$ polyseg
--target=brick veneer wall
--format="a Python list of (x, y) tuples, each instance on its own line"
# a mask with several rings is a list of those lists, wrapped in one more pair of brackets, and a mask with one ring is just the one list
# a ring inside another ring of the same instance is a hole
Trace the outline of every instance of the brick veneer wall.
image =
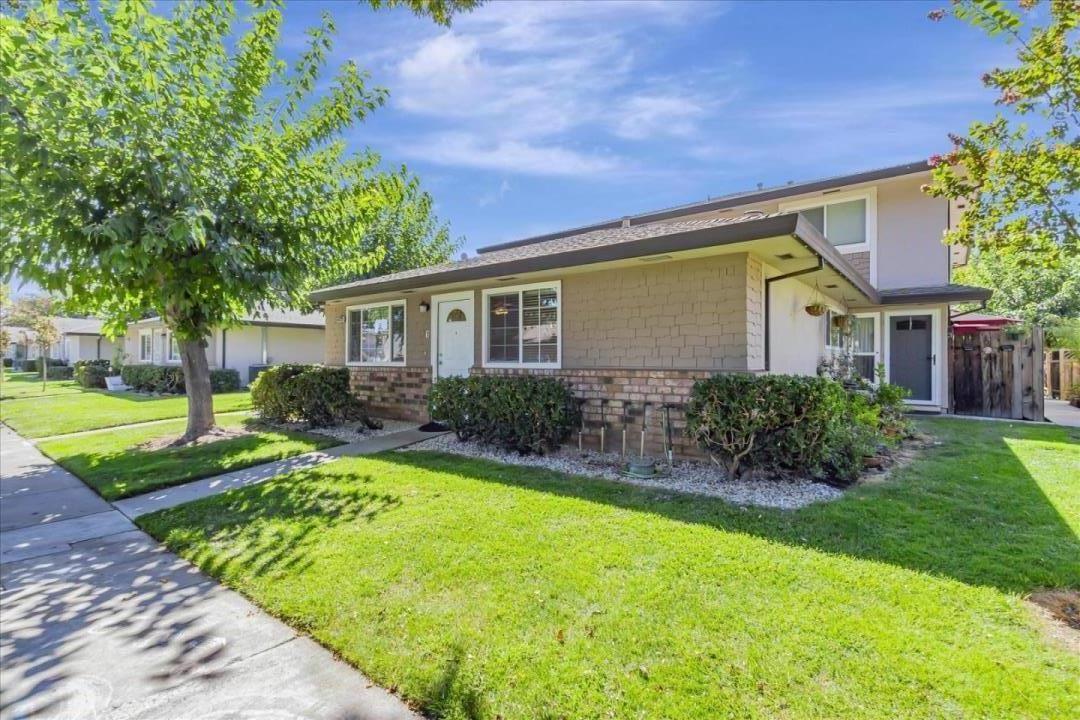
[(430, 367), (407, 366), (403, 367), (350, 367), (350, 389), (355, 396), (367, 403), (369, 411), (377, 417), (426, 422), (428, 418), (427, 401), (432, 379)]
[[(600, 429), (606, 419), (605, 449), (609, 452), (621, 452), (623, 428), (627, 429), (627, 452), (635, 454), (639, 453), (643, 416), (645, 420), (646, 439), (645, 453), (660, 458), (664, 447), (663, 406), (668, 404), (672, 428), (672, 446), (676, 457), (701, 459), (705, 455), (685, 433), (686, 423), (684, 408), (696, 380), (712, 376), (716, 372), (704, 370), (608, 369), (534, 369), (530, 370), (474, 367), (471, 374), (504, 375), (532, 374), (559, 377), (569, 383), (575, 395), (585, 401), (582, 409), (584, 420), (583, 448), (599, 449)], [(579, 441), (575, 432), (567, 443), (572, 446)]]

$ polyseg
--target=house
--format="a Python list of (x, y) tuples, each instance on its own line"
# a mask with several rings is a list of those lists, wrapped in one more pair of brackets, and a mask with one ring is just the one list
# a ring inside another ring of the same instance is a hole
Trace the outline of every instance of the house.
[[(242, 385), (250, 383), (261, 368), (272, 364), (321, 362), (324, 351), (324, 316), (318, 312), (305, 314), (292, 311), (266, 310), (244, 317), (238, 326), (227, 329), (216, 329), (207, 339), (206, 355), (210, 368), (230, 368), (238, 371)], [(166, 325), (158, 316), (130, 324), (124, 341), (125, 362), (132, 364), (155, 364), (164, 365), (181, 363), (178, 347)]]
[(815, 374), (820, 361), (836, 351), (846, 329), (853, 341), (853, 359), (861, 375), (872, 380), (877, 363), (883, 363), (887, 380), (909, 388), (911, 405), (932, 412), (948, 411), (947, 333), (952, 303), (986, 301), (989, 290), (951, 283), (954, 252), (941, 241), (960, 209), (948, 202), (922, 193), (931, 171), (924, 161), (826, 179), (742, 193), (482, 248), (475, 257), (316, 290), (310, 298), (323, 306), (327, 319), (325, 363), (350, 367), (352, 390), (379, 414), (423, 420), (428, 388), (436, 377), (474, 373), (540, 373), (565, 378), (585, 401), (586, 422), (660, 430), (656, 410), (669, 404), (674, 428), (682, 427), (681, 409), (695, 380), (721, 371)]
[[(52, 321), (60, 335), (60, 341), (48, 349), (48, 357), (72, 364), (80, 360), (103, 359), (111, 359), (116, 345), (102, 333), (103, 320), (92, 318), (53, 317)], [(4, 349), (4, 357), (9, 357), (17, 362), (28, 359), (36, 359), (40, 353), (35, 341), (35, 333), (29, 328), (17, 326), (7, 326), (10, 339), (9, 347)]]

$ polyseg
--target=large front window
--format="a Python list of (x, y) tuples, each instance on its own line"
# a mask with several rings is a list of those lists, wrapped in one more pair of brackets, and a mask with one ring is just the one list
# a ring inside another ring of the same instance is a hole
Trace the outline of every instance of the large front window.
[(405, 365), (405, 301), (376, 304), (347, 308), (347, 362), (351, 364), (372, 365)]
[(560, 360), (560, 286), (557, 282), (485, 291), (485, 363), (489, 365), (557, 366)]

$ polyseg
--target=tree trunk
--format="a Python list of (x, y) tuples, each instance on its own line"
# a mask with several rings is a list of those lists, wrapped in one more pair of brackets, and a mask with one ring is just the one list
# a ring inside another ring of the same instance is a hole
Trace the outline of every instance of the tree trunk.
[(214, 425), (213, 403), (209, 368), (205, 352), (206, 340), (184, 340), (178, 342), (181, 358), (188, 403), (187, 428), (182, 441), (190, 442), (207, 433)]

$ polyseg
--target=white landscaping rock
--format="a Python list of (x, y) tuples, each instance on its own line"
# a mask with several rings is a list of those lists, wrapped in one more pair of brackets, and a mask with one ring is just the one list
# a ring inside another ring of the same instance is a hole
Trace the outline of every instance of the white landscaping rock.
[(359, 422), (336, 426), (312, 428), (307, 427), (306, 423), (291, 423), (277, 426), (284, 429), (328, 436), (349, 443), (364, 440), (418, 427), (418, 423), (414, 422), (386, 419), (382, 419), (383, 428), (377, 430), (369, 429)]
[(835, 500), (843, 495), (843, 490), (807, 480), (729, 480), (722, 468), (708, 462), (680, 461), (675, 463), (670, 476), (651, 479), (627, 478), (618, 473), (623, 461), (618, 454), (602, 454), (591, 451), (580, 453), (575, 449), (563, 448), (552, 454), (523, 456), (518, 453), (480, 444), (474, 441), (461, 442), (452, 432), (401, 449), (399, 452), (422, 451), (438, 451), (491, 460), (508, 464), (538, 467), (568, 474), (601, 478), (645, 487), (717, 497), (737, 505), (766, 507), (782, 509), (797, 509), (812, 503)]

